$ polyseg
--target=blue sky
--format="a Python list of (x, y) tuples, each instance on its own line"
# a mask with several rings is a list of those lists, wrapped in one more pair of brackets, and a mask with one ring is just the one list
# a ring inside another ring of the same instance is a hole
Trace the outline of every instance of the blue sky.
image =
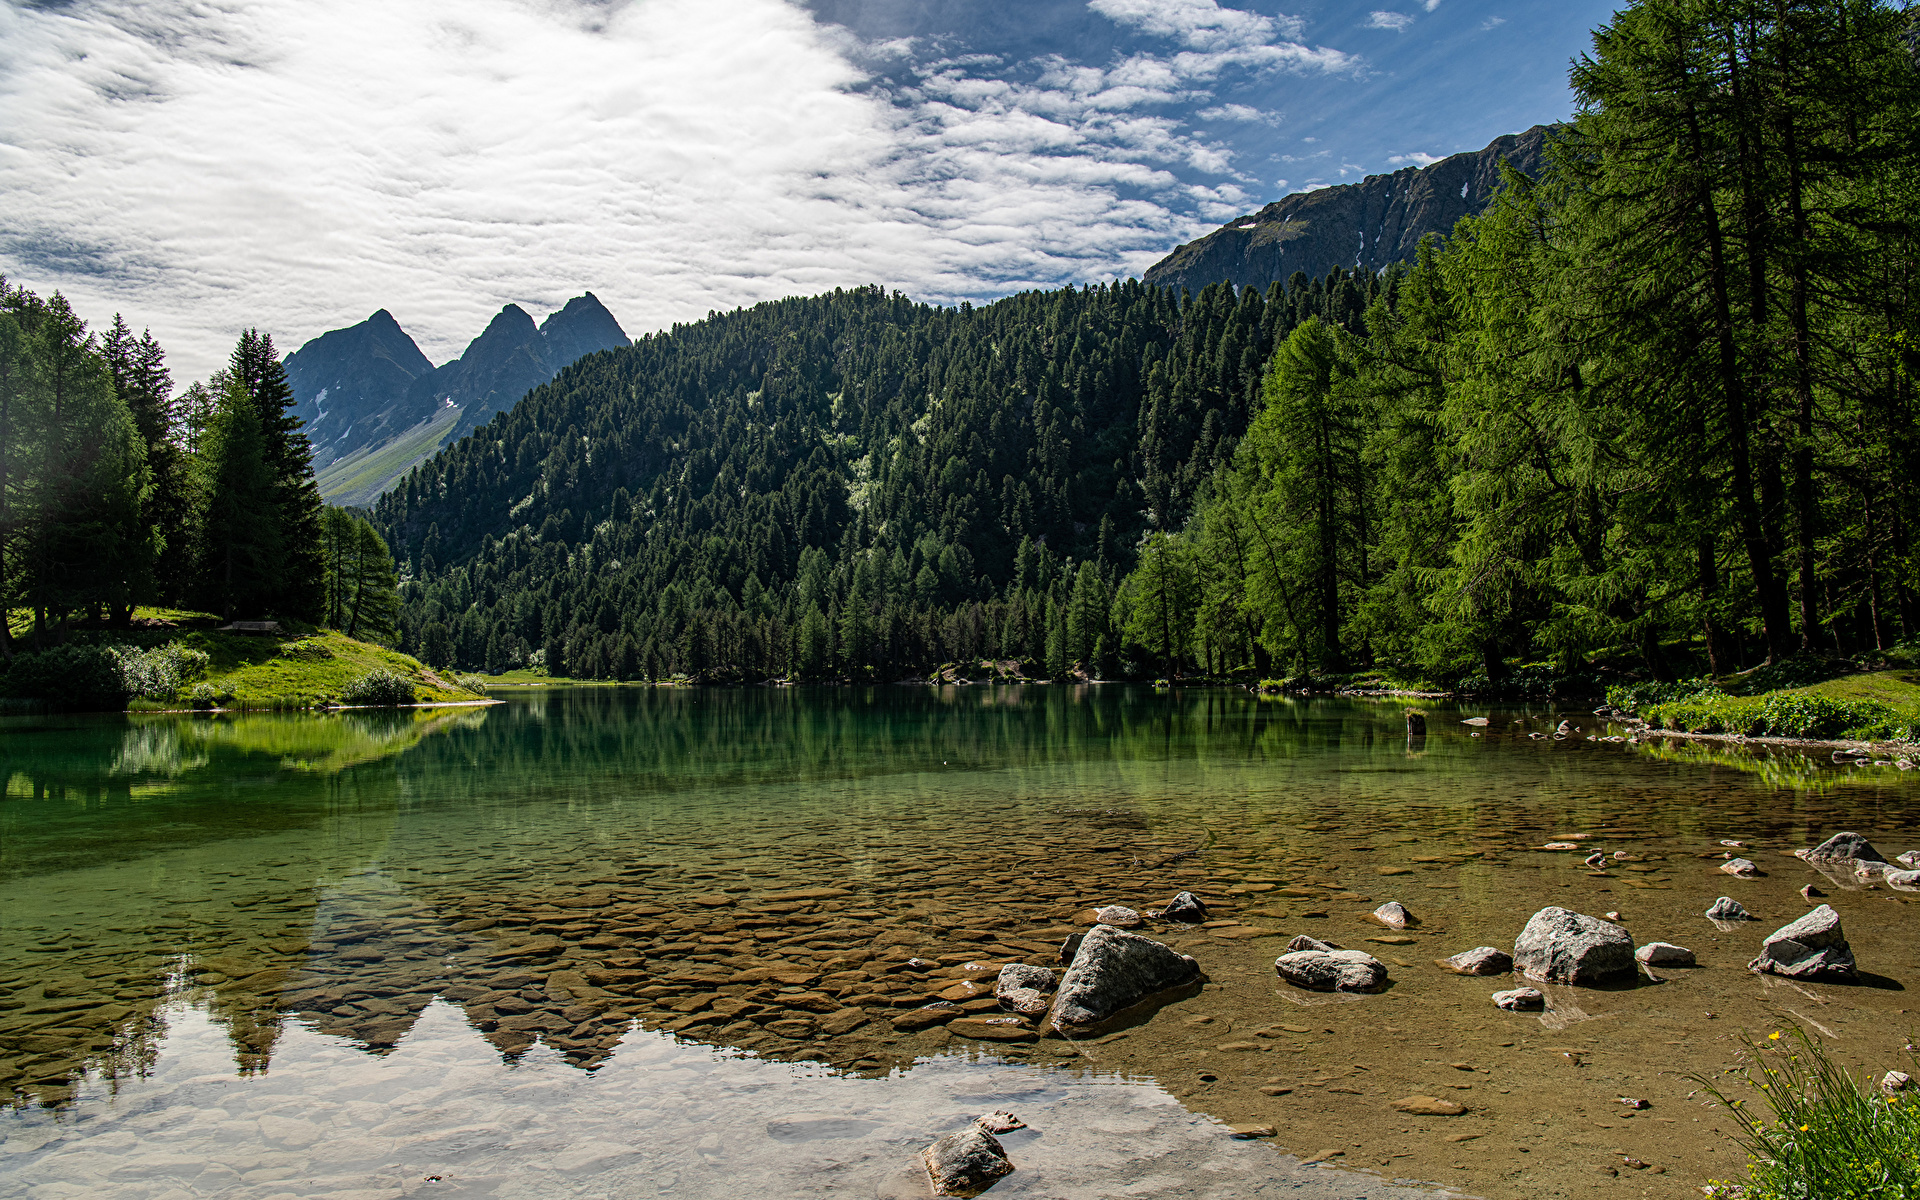
[(1567, 116), (1566, 66), (1613, 6), (1574, 0), (1366, 0), (495, 0), (72, 0), (34, 4), (0, 2), (0, 272), (40, 291), (63, 290), (97, 323), (119, 311), (163, 340), (183, 380), (210, 371), (243, 326), (267, 328), (285, 349), (387, 307), (436, 362), (454, 356), (504, 302), (541, 314), (591, 288), (634, 334), (764, 299), (874, 282), (941, 303), (1139, 273), (1177, 244), (1290, 191), (1345, 182), (1485, 145), (1492, 137)]

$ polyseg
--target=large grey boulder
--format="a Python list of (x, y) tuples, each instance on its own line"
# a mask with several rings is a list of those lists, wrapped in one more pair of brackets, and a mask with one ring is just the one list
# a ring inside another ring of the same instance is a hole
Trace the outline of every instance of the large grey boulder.
[(1275, 960), (1276, 973), (1284, 980), (1306, 990), (1329, 992), (1372, 992), (1382, 990), (1389, 981), (1385, 965), (1363, 951), (1309, 949), (1289, 952)]
[(1516, 940), (1512, 955), (1515, 968), (1530, 979), (1571, 984), (1592, 984), (1635, 970), (1634, 947), (1630, 935), (1620, 925), (1551, 905), (1534, 914)]
[(1103, 924), (1094, 926), (1085, 934), (1060, 982), (1051, 1013), (1054, 1026), (1067, 1029), (1092, 1025), (1159, 992), (1193, 982), (1201, 974), (1197, 961), (1145, 936)]
[(1760, 955), (1749, 963), (1749, 969), (1755, 972), (1807, 979), (1852, 979), (1855, 974), (1855, 959), (1844, 935), (1839, 915), (1829, 906), (1823, 904), (1799, 919), (1777, 930), (1767, 937)]
[(1047, 968), (1017, 963), (1009, 963), (1003, 966), (996, 981), (995, 994), (1002, 1007), (1029, 1016), (1037, 1016), (1045, 1012), (1048, 1006), (1047, 994), (1054, 988), (1053, 972)]
[(1803, 859), (1812, 862), (1832, 862), (1846, 860), (1886, 861), (1885, 857), (1860, 834), (1848, 831), (1835, 834), (1816, 847), (1798, 852)]
[(999, 1141), (977, 1123), (941, 1138), (922, 1152), (934, 1196), (975, 1197), (989, 1189), (999, 1180), (1015, 1170)]

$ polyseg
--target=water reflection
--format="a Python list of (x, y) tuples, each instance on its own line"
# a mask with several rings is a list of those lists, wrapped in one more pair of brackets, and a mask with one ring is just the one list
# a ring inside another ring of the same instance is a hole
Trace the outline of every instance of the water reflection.
[[(271, 1074), (292, 1042), (322, 1036), (371, 1060), (390, 1056), (435, 1013), (504, 1064), (539, 1059), (588, 1079), (642, 1033), (880, 1079), (975, 1039), (894, 1019), (939, 997), (983, 1013), (996, 1005), (957, 986), (1006, 960), (1046, 964), (1092, 901), (1156, 906), (1178, 889), (1199, 891), (1229, 928), (1180, 933), (1218, 978), (1257, 977), (1301, 922), (1341, 922), (1404, 886), (1429, 918), (1419, 938), (1460, 931), (1447, 953), (1496, 937), (1549, 888), (1590, 888), (1613, 904), (1698, 919), (1699, 854), (1727, 834), (1805, 845), (1839, 823), (1898, 829), (1915, 811), (1912, 783), (1788, 759), (1772, 774), (1738, 751), (1530, 738), (1568, 715), (1543, 709), (1500, 711), (1483, 731), (1430, 703), (1430, 734), (1411, 755), (1399, 704), (1261, 701), (1233, 691), (950, 687), (859, 691), (606, 689), (521, 695), (503, 707), (418, 713), (12, 722), (0, 750), (9, 789), (0, 811), (0, 1082), (22, 1105), (65, 1105), (86, 1077), (107, 1088), (149, 1071), (178, 1013), (204, 1012), (238, 1078)], [(1597, 873), (1534, 848), (1576, 830), (1633, 850), (1631, 860)], [(993, 1054), (1038, 1065), (1087, 1052), (1004, 1027)], [(1197, 1042), (1138, 1060), (1157, 1075), (1208, 1049)], [(1867, 955), (1884, 931), (1853, 933)]]

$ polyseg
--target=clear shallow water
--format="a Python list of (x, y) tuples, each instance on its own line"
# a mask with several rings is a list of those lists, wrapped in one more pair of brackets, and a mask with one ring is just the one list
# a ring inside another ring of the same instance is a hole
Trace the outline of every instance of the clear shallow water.
[[(1506, 712), (1478, 739), (1437, 712), (1425, 746), (1408, 746), (1395, 705), (1118, 689), (885, 689), (870, 692), (594, 690), (521, 694), (494, 708), (397, 714), (15, 720), (0, 730), (0, 1075), (19, 1100), (0, 1147), (0, 1194), (275, 1195), (457, 1187), (467, 1194), (670, 1195), (726, 1195), (741, 1171), (794, 1194), (878, 1194), (920, 1144), (982, 1110), (1018, 1105), (1037, 1132), (1008, 1139), (1021, 1168), (994, 1195), (1192, 1194), (1197, 1182), (1313, 1187), (1335, 1173), (1291, 1167), (1266, 1144), (1229, 1142), (1209, 1117), (1271, 1121), (1297, 1156), (1345, 1146), (1348, 1163), (1496, 1193), (1508, 1169), (1452, 1147), (1459, 1133), (1411, 1128), (1376, 1137), (1384, 1098), (1446, 1086), (1432, 1065), (1447, 1054), (1522, 1055), (1528, 1038), (1484, 1012), (1487, 983), (1419, 972), (1419, 959), (1505, 938), (1542, 902), (1647, 913), (1635, 934), (1715, 947), (1692, 916), (1720, 891), (1784, 921), (1799, 878), (1776, 857), (1843, 824), (1907, 849), (1916, 792), (1893, 772), (1841, 773), (1808, 758), (1528, 740), (1560, 714)], [(1178, 936), (1216, 981), (1117, 1043), (1079, 1047), (894, 1033), (887, 1017), (952, 984), (967, 961), (1038, 961), (1093, 901), (1153, 903), (1193, 886), (1239, 927)], [(1307, 1011), (1263, 967), (1293, 931), (1363, 939), (1356, 917), (1391, 891), (1427, 918), (1416, 947), (1379, 949), (1405, 983), (1244, 1055), (1217, 1050), (1222, 1038)], [(1660, 1043), (1710, 1043), (1698, 1012), (1799, 1004), (1839, 1032), (1901, 1021), (1897, 992), (1778, 998), (1742, 971), (1724, 970), (1629, 994), (1570, 995), (1536, 1027), (1538, 1043), (1631, 1002)], [(1840, 900), (1863, 964), (1897, 985), (1914, 957), (1900, 897), (1863, 893)], [(1533, 846), (1574, 830), (1635, 849), (1636, 863), (1597, 877)], [(1771, 878), (1743, 885), (1696, 861), (1724, 836), (1768, 847)], [(1558, 1113), (1566, 1088), (1531, 1059), (1502, 1067), (1503, 1096)], [(1508, 1098), (1475, 1101), (1474, 1150), (1522, 1150)], [(857, 1134), (777, 1136), (768, 1121), (790, 1111), (857, 1114)], [(1703, 1136), (1677, 1142), (1676, 1171), (1705, 1150)], [(943, 964), (920, 975), (894, 969), (910, 954)], [(1533, 1195), (1565, 1186), (1529, 1163)], [(1295, 1094), (1271, 1100), (1256, 1085), (1285, 1078)]]

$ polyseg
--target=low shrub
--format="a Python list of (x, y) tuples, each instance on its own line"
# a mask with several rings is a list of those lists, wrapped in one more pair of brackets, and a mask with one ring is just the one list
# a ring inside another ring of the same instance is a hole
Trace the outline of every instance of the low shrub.
[(129, 646), (112, 646), (105, 649), (114, 657), (125, 697), (161, 700), (170, 699), (183, 687), (204, 672), (211, 661), (208, 653), (171, 643), (145, 650)]
[(455, 677), (453, 681), (456, 686), (463, 690), (479, 695), (485, 694), (488, 686), (485, 678), (476, 674), (462, 674)]
[(1753, 669), (1730, 686), (1736, 694), (1756, 696), (1766, 692), (1800, 688), (1861, 671), (1862, 664), (1847, 659), (1801, 656)]
[(1607, 687), (1605, 700), (1613, 708), (1628, 711), (1637, 711), (1642, 705), (1667, 704), (1682, 701), (1724, 696), (1726, 694), (1714, 680), (1704, 677), (1690, 680), (1668, 682), (1650, 681)]
[(44, 700), (60, 707), (86, 709), (117, 709), (123, 707), (128, 696), (118, 658), (109, 647), (85, 645), (64, 645), (17, 655), (3, 678), (8, 695), (22, 698)]
[(340, 700), (343, 705), (364, 706), (397, 706), (415, 703), (416, 694), (413, 681), (402, 675), (385, 669), (376, 669), (348, 683), (342, 690)]
[(1712, 695), (1645, 705), (1640, 714), (1654, 727), (1687, 732), (1812, 739), (1909, 740), (1916, 735), (1915, 719), (1877, 701), (1839, 699), (1798, 691), (1752, 698)]
[(1749, 1156), (1749, 1181), (1743, 1185), (1715, 1183), (1708, 1194), (1752, 1200), (1920, 1200), (1920, 1096), (1881, 1094), (1871, 1079), (1858, 1080), (1832, 1061), (1821, 1044), (1795, 1026), (1747, 1048), (1748, 1066), (1728, 1072), (1751, 1096), (1729, 1097), (1715, 1080), (1695, 1077), (1730, 1112), (1742, 1131), (1735, 1136)]
[(186, 702), (195, 709), (208, 709), (225, 707), (235, 698), (235, 694), (230, 687), (210, 682), (201, 682), (192, 685), (185, 693)]

